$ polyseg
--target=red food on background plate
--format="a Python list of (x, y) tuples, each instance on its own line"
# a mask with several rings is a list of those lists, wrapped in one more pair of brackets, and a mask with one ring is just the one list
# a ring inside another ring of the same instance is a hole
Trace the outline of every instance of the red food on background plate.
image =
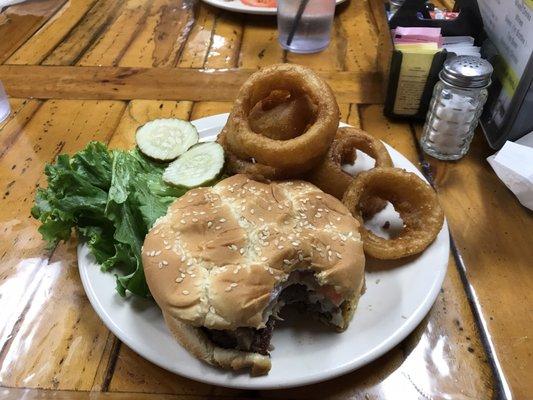
[(277, 7), (277, 0), (241, 0), (242, 3), (246, 5), (258, 7)]

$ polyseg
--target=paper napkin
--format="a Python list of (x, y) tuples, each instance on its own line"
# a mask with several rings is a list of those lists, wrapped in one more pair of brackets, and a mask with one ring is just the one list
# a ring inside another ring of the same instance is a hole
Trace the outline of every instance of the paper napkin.
[(515, 195), (518, 199), (520, 203), (529, 209), (533, 211), (533, 132), (514, 142), (507, 141), (500, 151), (493, 155), (488, 157), (487, 160), (497, 175), (502, 181)]

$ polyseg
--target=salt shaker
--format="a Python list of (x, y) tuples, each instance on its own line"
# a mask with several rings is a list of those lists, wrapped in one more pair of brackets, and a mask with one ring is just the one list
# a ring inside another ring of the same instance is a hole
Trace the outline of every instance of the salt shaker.
[(478, 57), (470, 56), (457, 56), (446, 61), (439, 75), (439, 80), (434, 88), (420, 142), (424, 152), (433, 157), (443, 160), (456, 160), (461, 158), (467, 153), (485, 102), (487, 98), (487, 88), (490, 84), (493, 68), (489, 62)]

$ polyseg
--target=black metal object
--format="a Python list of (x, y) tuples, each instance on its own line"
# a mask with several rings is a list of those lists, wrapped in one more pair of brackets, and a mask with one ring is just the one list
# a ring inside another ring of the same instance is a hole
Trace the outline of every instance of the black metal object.
[[(475, 45), (480, 45), (485, 37), (483, 29), (483, 23), (476, 0), (457, 0), (454, 7), (454, 11), (459, 11), (458, 17), (452, 20), (439, 20), (431, 19), (425, 0), (406, 0), (403, 4), (389, 21), (389, 26), (392, 30), (399, 26), (404, 27), (428, 27), (441, 28), (442, 36), (472, 36), (475, 40)], [(418, 17), (420, 13), (423, 18)]]
[(295, 34), (299, 26), (302, 16), (309, 1), (310, 0), (302, 0), (300, 3), (298, 10), (292, 25), (291, 30), (288, 36), (286, 44), (288, 46), (290, 46), (294, 37)]
[[(398, 27), (427, 27), (440, 28), (443, 36), (470, 36), (474, 38), (475, 42), (478, 47), (486, 36), (483, 30), (483, 23), (476, 0), (456, 0), (454, 10), (460, 12), (455, 20), (437, 20), (431, 19), (425, 0), (406, 0), (389, 21), (389, 26), (392, 30)], [(443, 50), (435, 54), (428, 75), (420, 101), (417, 113), (413, 115), (394, 114), (394, 106), (397, 95), (399, 77), (403, 55), (401, 51), (394, 50), (391, 59), (390, 75), (385, 99), (384, 114), (389, 117), (424, 120), (426, 115), (434, 86), (438, 80), (438, 75), (448, 55), (447, 51)]]
[(391, 60), (391, 64), (389, 80), (384, 106), (384, 114), (389, 117), (394, 118), (407, 118), (411, 119), (424, 120), (428, 109), (434, 87), (439, 78), (438, 75), (448, 54), (445, 49), (434, 55), (433, 59), (424, 88), (420, 99), (418, 111), (414, 114), (410, 115), (394, 114), (394, 108), (397, 92), (401, 65), (403, 57), (403, 53), (398, 50), (394, 50)]

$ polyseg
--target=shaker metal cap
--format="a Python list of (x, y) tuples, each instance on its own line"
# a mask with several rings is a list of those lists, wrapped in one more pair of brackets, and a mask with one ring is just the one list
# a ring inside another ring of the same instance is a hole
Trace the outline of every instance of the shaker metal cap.
[(455, 86), (467, 88), (481, 88), (490, 85), (491, 81), (491, 75), (493, 71), (492, 65), (486, 60), (479, 57), (471, 56), (456, 56), (446, 61), (439, 75), (440, 79), (449, 84)]

